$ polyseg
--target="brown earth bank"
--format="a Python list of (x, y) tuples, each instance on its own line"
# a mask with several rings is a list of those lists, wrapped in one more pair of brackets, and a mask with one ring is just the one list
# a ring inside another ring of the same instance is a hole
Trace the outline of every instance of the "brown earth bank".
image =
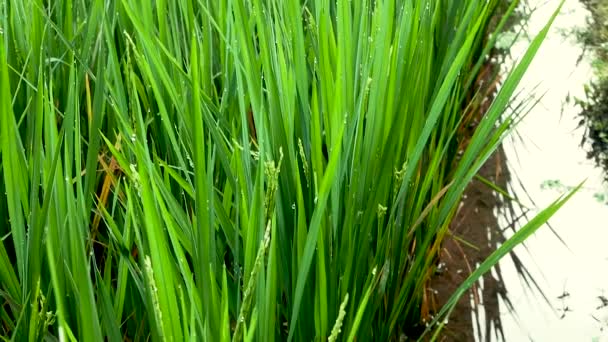
[[(436, 313), (472, 271), (506, 240), (495, 213), (509, 210), (509, 206), (503, 198), (489, 186), (479, 179), (474, 179), (466, 189), (459, 209), (451, 225), (451, 233), (444, 241), (437, 272), (435, 273), (427, 290), (433, 308)], [(493, 334), (500, 340), (503, 339), (498, 299), (503, 298), (508, 305), (507, 293), (502, 280), (498, 264), (493, 271), (485, 274), (481, 280), (463, 295), (449, 318), (448, 323), (444, 328), (438, 341), (475, 341), (475, 330), (478, 334), (478, 340), (483, 340), (482, 335), (488, 342)], [(479, 171), (480, 176), (492, 182), (502, 189), (506, 189), (510, 178), (506, 164), (504, 151), (501, 146)], [(479, 316), (482, 310), (486, 316)], [(516, 255), (511, 255), (517, 263)]]

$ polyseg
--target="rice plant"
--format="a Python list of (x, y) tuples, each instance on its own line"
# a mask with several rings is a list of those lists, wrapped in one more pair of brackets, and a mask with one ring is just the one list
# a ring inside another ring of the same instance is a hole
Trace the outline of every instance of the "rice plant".
[[(552, 23), (542, 30), (516, 68), (509, 74), (474, 134), (466, 141), (458, 134), (465, 110), (480, 98), (473, 85), (496, 35), (518, 2), (514, 1), (498, 24), (490, 27), (499, 0), (374, 0), (351, 1), (293, 0), (155, 0), (0, 0), (0, 178), (0, 322), (0, 335), (19, 340), (153, 340), (158, 341), (393, 340), (419, 337), (430, 314), (424, 290), (464, 188), (511, 128), (517, 113), (504, 116), (511, 96)], [(475, 271), (426, 330), (435, 333), (458, 296), (501, 257), (547, 220), (567, 199), (569, 194), (541, 213)]]

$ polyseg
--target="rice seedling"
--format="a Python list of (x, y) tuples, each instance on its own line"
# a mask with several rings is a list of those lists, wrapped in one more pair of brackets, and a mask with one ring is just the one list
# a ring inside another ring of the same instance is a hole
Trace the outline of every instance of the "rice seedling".
[[(498, 0), (347, 1), (209, 0), (188, 1), (86, 0), (1, 0), (0, 5), (0, 105), (0, 175), (3, 180), (0, 207), (0, 334), (15, 339), (224, 341), (395, 340), (403, 336), (418, 338), (427, 306), (423, 292), (465, 186), (511, 128), (517, 113), (503, 117), (515, 88), (550, 27), (548, 23), (504, 83), (467, 145), (461, 146), (458, 131), (476, 77), (495, 38), (488, 28)], [(541, 213), (476, 270), (437, 317), (438, 323), (466, 287), (542, 224), (569, 198), (565, 196)], [(437, 333), (439, 325), (433, 323), (427, 328)]]

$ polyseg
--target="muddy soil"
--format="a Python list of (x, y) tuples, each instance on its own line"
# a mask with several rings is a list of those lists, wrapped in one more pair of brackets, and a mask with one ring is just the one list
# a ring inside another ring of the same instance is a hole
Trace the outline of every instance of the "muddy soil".
[[(478, 179), (474, 179), (466, 190), (460, 207), (451, 226), (451, 236), (446, 237), (440, 258), (439, 270), (433, 278), (428, 289), (434, 310), (439, 310), (457, 288), (476, 267), (482, 262), (505, 240), (496, 216), (496, 212), (508, 210), (508, 206), (498, 193)], [(493, 335), (503, 341), (499, 307), (499, 297), (508, 301), (499, 268), (487, 274), (471, 289), (465, 293), (452, 313), (439, 341), (475, 341), (476, 332), (480, 341), (487, 340)], [(480, 170), (479, 175), (491, 181), (502, 189), (506, 189), (510, 178), (503, 149), (499, 148)]]

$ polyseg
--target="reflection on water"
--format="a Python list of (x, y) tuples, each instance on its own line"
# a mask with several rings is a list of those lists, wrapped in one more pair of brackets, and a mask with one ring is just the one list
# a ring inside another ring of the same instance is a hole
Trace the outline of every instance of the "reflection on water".
[[(540, 102), (519, 126), (515, 136), (507, 140), (504, 145), (511, 175), (520, 179), (512, 185), (516, 197), (535, 213), (549, 204), (567, 187), (576, 185), (586, 179), (585, 188), (572, 198), (550, 221), (551, 227), (565, 241), (565, 246), (548, 227), (542, 228), (516, 251), (538, 282), (550, 305), (537, 292), (526, 290), (509, 259), (500, 263), (511, 303), (516, 308), (516, 318), (504, 308), (501, 312), (506, 341), (579, 341), (608, 340), (608, 235), (608, 205), (602, 200), (607, 191), (601, 170), (595, 168), (592, 161), (587, 160), (585, 151), (579, 147), (584, 129), (578, 129), (577, 109), (564, 102), (568, 95), (583, 97), (583, 85), (591, 78), (590, 63), (584, 59), (577, 65), (582, 49), (572, 38), (565, 38), (564, 33), (585, 24), (586, 10), (575, 0), (566, 0), (565, 6), (522, 84), (522, 89), (535, 89), (538, 94), (546, 93)], [(527, 1), (539, 7), (528, 24), (531, 36), (539, 31), (554, 10), (558, 1)], [(512, 55), (516, 57), (521, 55), (529, 42), (523, 41), (512, 48)], [(502, 225), (508, 225), (507, 218), (502, 218)]]

